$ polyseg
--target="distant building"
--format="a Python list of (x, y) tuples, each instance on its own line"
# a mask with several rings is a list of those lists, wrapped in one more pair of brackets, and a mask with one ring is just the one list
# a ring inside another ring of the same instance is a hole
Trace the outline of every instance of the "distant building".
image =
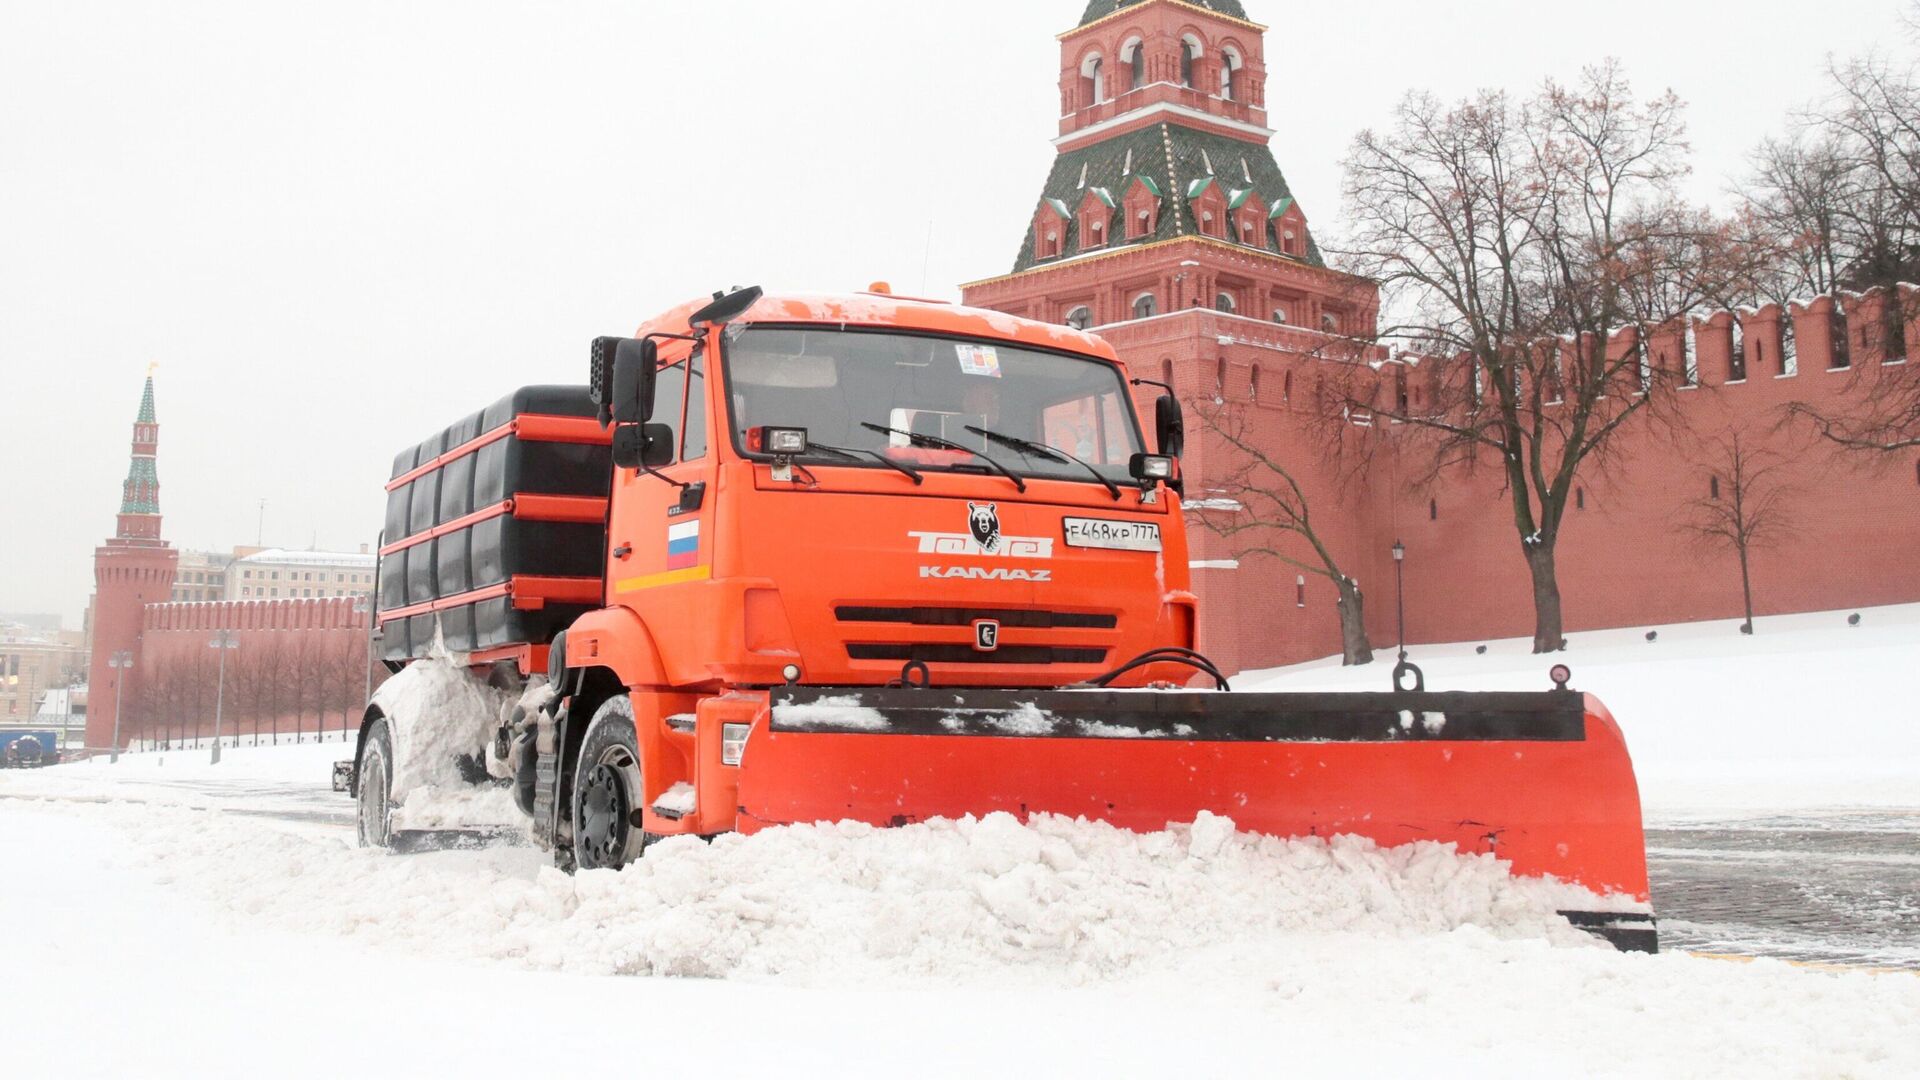
[(30, 720), (40, 699), (53, 689), (64, 688), (86, 678), (86, 653), (77, 644), (54, 640), (11, 640), (0, 637), (0, 726), (19, 725)]
[(52, 730), (60, 733), (60, 746), (77, 748), (84, 744), (84, 730), (87, 706), (87, 689), (84, 685), (50, 690), (42, 697), (30, 721), (23, 726), (36, 730)]
[(228, 568), (244, 553), (259, 549), (237, 549), (232, 553), (198, 551), (183, 551), (180, 556), (177, 575), (170, 598), (171, 602), (215, 602), (227, 599), (226, 586)]
[(224, 600), (237, 601), (270, 599), (310, 599), (372, 595), (377, 558), (363, 545), (358, 553), (266, 549), (235, 559), (226, 571)]
[(0, 636), (11, 634), (19, 636), (55, 634), (61, 632), (63, 624), (62, 617), (57, 614), (0, 612)]

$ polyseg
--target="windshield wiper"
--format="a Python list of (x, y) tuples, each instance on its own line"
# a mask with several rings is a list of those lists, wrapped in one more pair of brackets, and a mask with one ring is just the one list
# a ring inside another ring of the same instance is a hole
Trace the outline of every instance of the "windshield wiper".
[(1019, 476), (994, 459), (980, 451), (940, 437), (921, 434), (863, 421), (861, 427), (881, 433), (906, 437), (911, 445), (948, 449), (970, 454), (985, 462), (995, 471), (1012, 481), (1019, 492), (1026, 492), (1026, 484)]
[(1086, 470), (1105, 486), (1115, 501), (1120, 501), (1122, 497), (1119, 488), (1088, 462), (1064, 450), (1022, 438), (1003, 434), (972, 425), (965, 425), (966, 430), (998, 443), (1030, 455), (1044, 456), (1058, 461), (1076, 463)]
[(843, 448), (810, 441), (809, 450), (820, 450), (846, 458), (858, 460), (859, 455), (868, 455), (877, 461), (910, 477), (917, 486), (924, 482), (924, 477), (920, 472), (877, 451), (858, 448)]

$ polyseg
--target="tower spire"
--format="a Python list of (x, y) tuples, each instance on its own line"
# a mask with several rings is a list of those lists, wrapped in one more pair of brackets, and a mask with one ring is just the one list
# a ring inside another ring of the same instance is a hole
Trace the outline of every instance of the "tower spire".
[(123, 498), (118, 517), (116, 539), (159, 543), (161, 522), (159, 499), (160, 484), (157, 473), (157, 451), (158, 427), (152, 370), (150, 365), (133, 430), (129, 469), (123, 488)]

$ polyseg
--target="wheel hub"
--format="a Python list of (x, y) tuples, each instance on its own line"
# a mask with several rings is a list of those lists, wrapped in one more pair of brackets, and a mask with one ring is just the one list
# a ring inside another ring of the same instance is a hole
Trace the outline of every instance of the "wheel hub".
[(594, 767), (589, 774), (582, 792), (579, 834), (576, 841), (582, 863), (591, 867), (614, 866), (625, 846), (629, 828), (628, 817), (631, 809), (624, 779), (617, 767), (604, 763)]

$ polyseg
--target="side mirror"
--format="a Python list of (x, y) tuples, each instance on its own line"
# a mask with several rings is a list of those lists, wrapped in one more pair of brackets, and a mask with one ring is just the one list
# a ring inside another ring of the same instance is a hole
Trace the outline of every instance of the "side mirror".
[(1171, 458), (1181, 457), (1184, 447), (1184, 414), (1180, 404), (1172, 394), (1164, 394), (1156, 400), (1156, 432), (1160, 455)]
[(598, 416), (602, 425), (642, 423), (651, 416), (658, 365), (658, 346), (652, 339), (600, 337), (592, 343), (589, 397), (598, 407)]
[(674, 455), (674, 430), (669, 424), (623, 424), (615, 429), (612, 447), (613, 464), (618, 468), (653, 470), (672, 463)]
[(615, 360), (612, 407), (615, 424), (642, 424), (651, 417), (654, 401), (654, 392), (658, 367), (658, 345), (651, 339), (621, 341)]

